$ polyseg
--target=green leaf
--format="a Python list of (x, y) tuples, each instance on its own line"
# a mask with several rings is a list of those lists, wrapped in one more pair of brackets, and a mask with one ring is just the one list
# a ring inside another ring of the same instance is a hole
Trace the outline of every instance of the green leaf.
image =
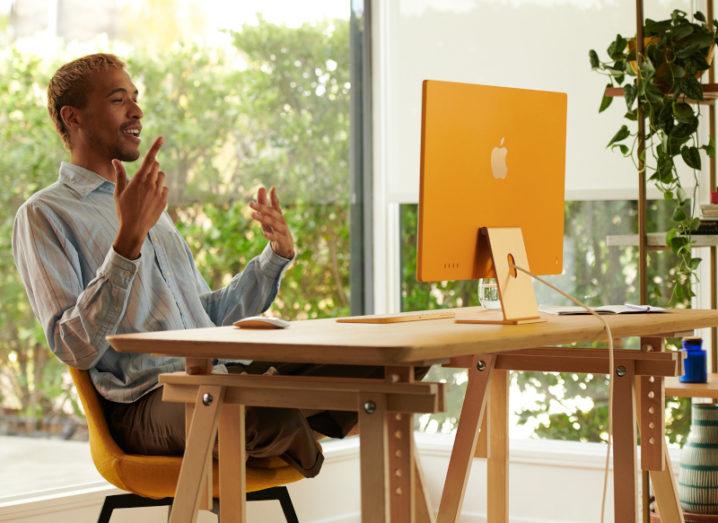
[(673, 102), (673, 116), (680, 122), (686, 123), (691, 121), (692, 118), (694, 118), (694, 113), (692, 108), (689, 104), (680, 102)]
[(685, 38), (693, 33), (694, 27), (689, 24), (679, 26), (672, 30), (672, 35), (675, 40), (681, 40)]
[(624, 156), (626, 156), (628, 155), (630, 151), (629, 147), (623, 144), (620, 144), (618, 145), (619, 149)]
[(663, 102), (664, 95), (657, 86), (651, 83), (643, 82), (645, 86), (645, 94), (649, 102), (654, 104)]
[(697, 169), (701, 169), (701, 160), (699, 150), (695, 147), (682, 146), (681, 151), (681, 155), (685, 163), (690, 167)]
[(622, 58), (627, 45), (627, 40), (619, 34), (617, 34), (615, 39), (609, 46), (607, 50), (609, 57), (613, 60), (618, 60)]
[(687, 217), (686, 213), (682, 206), (679, 206), (674, 209), (674, 211), (672, 215), (672, 220), (675, 222), (679, 222), (685, 220)]
[(702, 147), (705, 149), (705, 150), (708, 156), (712, 157), (715, 156), (715, 138), (711, 137), (708, 144)]
[(622, 126), (609, 142), (607, 146), (608, 147), (627, 138), (630, 134), (630, 131), (626, 125), (622, 125)]
[(599, 67), (600, 63), (598, 56), (598, 55), (595, 50), (590, 50), (589, 53), (589, 58), (592, 69), (596, 69)]
[(689, 263), (691, 270), (696, 270), (700, 264), (702, 260), (701, 258), (691, 258)]
[(607, 109), (611, 104), (613, 100), (613, 97), (604, 95), (602, 98), (598, 112), (600, 113)]
[(698, 11), (695, 11), (693, 15), (694, 18), (699, 21), (704, 22), (706, 21), (706, 19), (702, 12)]
[(675, 64), (671, 64), (670, 69), (672, 74), (674, 78), (682, 78), (685, 76), (686, 72), (684, 68), (680, 66)]
[(703, 100), (703, 89), (699, 81), (694, 77), (688, 77), (685, 82), (683, 86), (683, 91), (688, 98), (695, 100)]
[(631, 84), (626, 84), (624, 87), (624, 96), (627, 108), (630, 110), (635, 100), (637, 95), (637, 91), (635, 87)]
[(650, 19), (646, 19), (644, 27), (644, 36), (654, 36), (666, 32), (670, 28), (671, 22), (670, 20), (659, 21), (655, 21)]
[(624, 114), (624, 118), (628, 119), (629, 120), (636, 121), (637, 119), (637, 109), (632, 109), (634, 110), (629, 111)]

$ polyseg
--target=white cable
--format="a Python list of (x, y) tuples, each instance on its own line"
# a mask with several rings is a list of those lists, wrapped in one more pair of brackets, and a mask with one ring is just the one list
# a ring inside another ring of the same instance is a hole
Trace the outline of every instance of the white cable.
[(614, 356), (613, 336), (609, 325), (602, 316), (580, 301), (542, 278), (521, 267), (511, 263), (511, 266), (517, 270), (531, 277), (567, 298), (577, 305), (585, 309), (591, 314), (601, 321), (607, 333), (609, 349), (609, 394), (608, 417), (608, 441), (604, 471), (604, 477), (601, 504), (601, 510), (600, 523), (604, 522), (606, 496), (607, 496), (608, 475), (609, 465), (612, 443), (612, 435), (613, 429), (612, 424), (613, 394)]

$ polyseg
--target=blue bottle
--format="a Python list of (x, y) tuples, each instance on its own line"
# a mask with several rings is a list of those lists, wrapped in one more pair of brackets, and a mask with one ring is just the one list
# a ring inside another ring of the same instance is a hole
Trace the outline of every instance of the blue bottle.
[(689, 383), (705, 383), (707, 380), (707, 365), (706, 352), (702, 348), (702, 338), (698, 337), (688, 337), (683, 339), (682, 343), (683, 349), (686, 354), (683, 362), (684, 366), (684, 373), (680, 378), (680, 382)]

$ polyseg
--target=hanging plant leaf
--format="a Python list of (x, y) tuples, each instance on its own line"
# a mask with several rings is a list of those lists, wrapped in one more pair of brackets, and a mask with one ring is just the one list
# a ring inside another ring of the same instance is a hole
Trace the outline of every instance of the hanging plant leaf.
[(618, 34), (613, 42), (609, 46), (607, 50), (609, 57), (613, 60), (617, 60), (621, 58), (626, 47), (628, 42), (625, 38)]
[(624, 96), (626, 103), (627, 109), (630, 110), (635, 100), (637, 95), (637, 91), (635, 87), (631, 84), (625, 84), (624, 87)]
[[(599, 109), (599, 113), (600, 113), (607, 109), (611, 104), (613, 100), (613, 97), (604, 95), (602, 98)], [(608, 84), (607, 86), (608, 88), (612, 85)]]
[(615, 143), (619, 142), (625, 139), (630, 135), (630, 131), (626, 125), (623, 125), (619, 130), (608, 143), (607, 147), (609, 147)]
[(673, 102), (673, 115), (678, 121), (683, 123), (687, 123), (691, 122), (694, 116), (693, 110), (689, 104), (680, 102)]
[(682, 78), (685, 76), (686, 72), (684, 68), (678, 65), (672, 64), (670, 66), (670, 70), (674, 78)]
[(672, 37), (676, 40), (681, 40), (685, 38), (693, 33), (694, 29), (691, 25), (687, 24), (679, 26), (672, 31)]
[(702, 12), (698, 11), (696, 11), (693, 15), (694, 18), (699, 21), (704, 22), (706, 21), (706, 19)]
[(711, 137), (708, 144), (702, 147), (705, 149), (705, 150), (708, 156), (712, 157), (715, 156), (715, 138)]
[(701, 169), (701, 160), (699, 150), (695, 147), (682, 146), (681, 151), (681, 155), (685, 163), (690, 167), (696, 169)]
[(589, 58), (592, 70), (593, 69), (595, 69), (599, 67), (600, 63), (598, 56), (598, 55), (595, 50), (590, 50), (589, 53)]
[(699, 81), (694, 77), (688, 77), (685, 82), (683, 86), (683, 91), (688, 98), (695, 100), (703, 100), (703, 89)]

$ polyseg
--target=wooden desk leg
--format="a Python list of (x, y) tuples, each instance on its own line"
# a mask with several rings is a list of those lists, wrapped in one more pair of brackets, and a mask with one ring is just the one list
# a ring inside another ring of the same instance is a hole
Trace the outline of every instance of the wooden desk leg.
[(389, 503), (390, 497), (387, 493), (389, 482), (387, 476), (387, 467), (388, 463), (387, 454), (388, 445), (387, 438), (387, 421), (386, 398), (384, 394), (370, 393), (359, 393), (358, 411), (360, 438), (361, 503), (362, 523), (386, 523), (390, 521)]
[(199, 388), (190, 429), (186, 436), (186, 447), (180, 471), (175, 497), (170, 516), (170, 523), (191, 523), (196, 515), (201, 497), (200, 489), (203, 475), (207, 466), (208, 456), (211, 455), (217, 431), (218, 416), (223, 400), (224, 388), (217, 386), (203, 386)]
[[(207, 465), (201, 486), (201, 490), (200, 509), (212, 510), (213, 506), (213, 457), (210, 453), (207, 460)], [(203, 358), (185, 358), (185, 364), (186, 372), (191, 375), (206, 374), (210, 374), (212, 370), (213, 366), (210, 360)], [(189, 429), (194, 409), (194, 404), (186, 404), (185, 409), (185, 434), (189, 434)]]
[(637, 511), (636, 497), (637, 493), (636, 446), (636, 421), (634, 409), (635, 395), (635, 386), (633, 361), (617, 361), (614, 379), (613, 418), (613, 457), (614, 507), (614, 517), (616, 523), (636, 523)]
[(663, 446), (665, 465), (664, 469), (660, 471), (651, 471), (650, 475), (655, 494), (657, 507), (661, 518), (661, 523), (684, 523), (684, 519), (683, 512), (677, 497), (677, 490), (671, 464), (670, 458), (668, 454), (667, 445)]
[(436, 520), (428, 494), (426, 490), (422, 470), (416, 454), (414, 456), (415, 478), (415, 505), (416, 523), (435, 523)]
[(504, 370), (494, 370), (490, 385), (489, 404), (489, 424), (491, 429), (488, 435), (489, 447), (487, 462), (487, 523), (508, 523), (509, 508), (508, 499), (508, 467), (509, 463), (508, 436), (508, 390), (509, 386), (508, 371)]
[[(490, 416), (485, 415), (482, 417), (482, 421), (477, 444), (475, 454), (475, 458), (487, 459), (489, 456), (489, 444), (488, 435), (490, 431), (489, 426), (489, 420)], [(490, 394), (487, 397), (489, 402), (491, 401)]]
[(222, 523), (241, 523), (246, 521), (246, 475), (245, 410), (244, 405), (224, 404), (220, 415), (219, 428), (219, 454), (220, 514)]
[(489, 381), (493, 379), (495, 355), (487, 355), (480, 358), (474, 357), (468, 369), (468, 384), (448, 468), (437, 519), (437, 523), (455, 523), (458, 519), (474, 455), (478, 437), (479, 429), (486, 405), (486, 392)]
[[(413, 417), (412, 413), (390, 412), (387, 419), (388, 435), (388, 461), (390, 510), (392, 523), (415, 523), (416, 506), (415, 499), (416, 470), (415, 465), (413, 427)], [(414, 381), (414, 369), (410, 367), (386, 367), (386, 378), (389, 383), (409, 383)]]

